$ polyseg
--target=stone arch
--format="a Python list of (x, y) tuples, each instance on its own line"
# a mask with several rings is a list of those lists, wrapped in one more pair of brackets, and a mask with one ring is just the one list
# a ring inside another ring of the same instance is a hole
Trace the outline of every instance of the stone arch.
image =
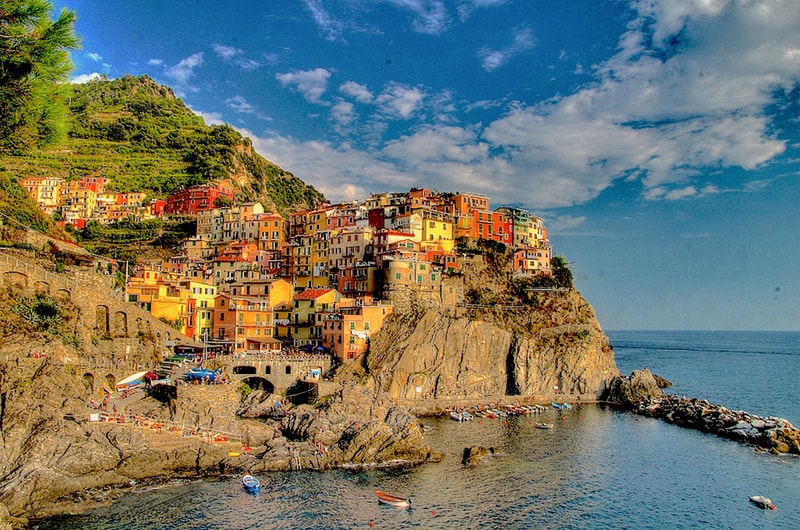
[(258, 372), (255, 366), (247, 365), (237, 365), (239, 366), (234, 366), (232, 371), (234, 375), (254, 375)]
[(16, 271), (7, 271), (3, 273), (3, 278), (4, 282), (17, 287), (21, 289), (26, 289), (28, 286), (28, 276), (22, 272)]
[(113, 392), (115, 390), (116, 382), (116, 377), (111, 373), (107, 373), (103, 379), (103, 386), (109, 390)]
[(69, 302), (71, 299), (71, 293), (68, 289), (64, 288), (59, 288), (53, 293), (53, 297), (57, 300), (61, 302)]
[(112, 336), (117, 337), (128, 337), (127, 313), (123, 311), (116, 311), (114, 314), (112, 330)]
[(255, 390), (262, 390), (269, 393), (275, 393), (275, 388), (274, 384), (267, 379), (263, 377), (257, 376), (252, 376), (246, 378), (241, 381), (246, 384), (251, 388)]
[(82, 381), (87, 392), (87, 394), (92, 394), (94, 391), (94, 375), (89, 372), (85, 372), (82, 377)]
[(38, 280), (34, 282), (34, 290), (36, 295), (50, 295), (50, 283), (42, 280)]
[(109, 335), (109, 310), (108, 306), (102, 305), (97, 305), (95, 312), (95, 330), (104, 335)]

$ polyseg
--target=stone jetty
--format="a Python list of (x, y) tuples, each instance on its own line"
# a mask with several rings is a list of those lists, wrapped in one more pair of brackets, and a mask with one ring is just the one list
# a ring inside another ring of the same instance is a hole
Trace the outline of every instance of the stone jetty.
[(683, 396), (665, 395), (660, 398), (647, 398), (634, 404), (632, 411), (638, 414), (661, 419), (680, 426), (699, 430), (751, 445), (775, 453), (787, 453), (800, 455), (800, 430), (794, 427), (788, 420), (775, 417), (762, 417), (743, 411), (732, 411), (723, 406)]
[(743, 411), (733, 411), (721, 405), (714, 404), (704, 400), (664, 394), (661, 389), (666, 383), (645, 368), (634, 372), (629, 376), (614, 378), (604, 398), (609, 403), (621, 406), (637, 414), (660, 419), (684, 427), (711, 433), (777, 454), (789, 454), (800, 455), (800, 431), (785, 419), (774, 417), (762, 417)]

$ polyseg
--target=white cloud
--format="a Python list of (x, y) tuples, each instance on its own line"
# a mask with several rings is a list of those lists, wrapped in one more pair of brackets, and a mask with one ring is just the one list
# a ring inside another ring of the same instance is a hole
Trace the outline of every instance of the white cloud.
[(226, 46), (219, 44), (212, 44), (212, 47), (217, 55), (218, 56), (223, 59), (230, 60), (234, 58), (243, 53), (240, 49), (233, 47)]
[(103, 78), (104, 74), (96, 73), (98, 72), (94, 72), (89, 74), (82, 74), (71, 79), (70, 82), (73, 84), (81, 84), (96, 80)]
[(180, 84), (186, 84), (193, 75), (196, 69), (204, 63), (204, 54), (200, 52), (183, 59), (178, 64), (166, 69), (166, 75), (172, 80)]
[(352, 103), (345, 101), (340, 101), (331, 107), (331, 116), (337, 123), (343, 126), (349, 125), (354, 119), (354, 107)]
[(345, 24), (334, 16), (324, 8), (320, 0), (305, 0), (306, 8), (310, 11), (312, 18), (323, 34), (325, 39), (332, 41), (340, 40), (342, 33), (345, 28)]
[(547, 220), (547, 226), (549, 231), (554, 232), (562, 232), (576, 228), (584, 224), (586, 220), (586, 216), (579, 216), (561, 215)]
[[(619, 180), (641, 182), (643, 197), (653, 200), (687, 200), (730, 191), (724, 182), (726, 168), (758, 169), (786, 150), (786, 141), (775, 136), (767, 107), (773, 103), (776, 89), (790, 90), (800, 82), (800, 12), (791, 1), (732, 2), (691, 0), (644, 0), (632, 4), (639, 14), (619, 40), (614, 56), (583, 71), (595, 80), (570, 94), (534, 105), (513, 104), (502, 117), (488, 123), (429, 125), (413, 122), (408, 134), (387, 143), (373, 142), (369, 150), (360, 151), (353, 146), (282, 138), (253, 139), (261, 153), (323, 191), (332, 201), (355, 198), (380, 189), (400, 190), (422, 185), (446, 190), (484, 192), (496, 203), (519, 204), (523, 196), (529, 208), (548, 208), (587, 203)], [(339, 86), (340, 93), (358, 103), (376, 105), (376, 115), (363, 123), (354, 122), (354, 107), (343, 100), (332, 107), (331, 118), (378, 139), (390, 120), (430, 117), (435, 98), (424, 88), (389, 82), (376, 97), (362, 85), (351, 81)], [(303, 93), (309, 101), (320, 102), (331, 74), (325, 69), (279, 74), (280, 82)], [(521, 31), (507, 49), (485, 54), (483, 65), (497, 67), (509, 59), (508, 50), (533, 45), (532, 34)], [(697, 183), (709, 167), (716, 170), (713, 182)], [(559, 220), (566, 230), (583, 219)], [(759, 190), (764, 184), (760, 181), (740, 191)], [(490, 106), (497, 102), (473, 102), (474, 108)]]
[(163, 65), (163, 60), (155, 58), (148, 60), (147, 64), (155, 66), (159, 66)]
[(300, 71), (298, 70), (287, 73), (277, 74), (276, 78), (284, 86), (292, 86), (301, 93), (307, 101), (314, 103), (321, 103), (321, 98), (327, 88), (327, 83), (332, 73), (324, 68), (317, 68), (312, 70)]
[(426, 94), (420, 87), (411, 87), (398, 83), (388, 83), (384, 90), (374, 101), (381, 109), (382, 114), (388, 117), (407, 119), (420, 107)]
[(269, 118), (261, 113), (258, 109), (246, 100), (243, 96), (238, 95), (227, 99), (224, 101), (225, 105), (238, 113), (253, 115), (260, 119), (269, 120)]
[(352, 81), (348, 81), (339, 86), (339, 91), (356, 99), (359, 103), (371, 103), (373, 99), (373, 94), (368, 90), (366, 86), (360, 84)]
[(459, 15), (459, 19), (463, 21), (467, 20), (474, 11), (481, 8), (488, 8), (500, 6), (506, 3), (508, 0), (461, 0), (456, 8)]
[(85, 55), (91, 60), (95, 62), (101, 62), (102, 60), (102, 56), (96, 53), (87, 52)]
[(271, 161), (299, 176), (307, 183), (312, 184), (331, 201), (362, 200), (372, 192), (391, 190), (399, 191), (408, 189), (418, 182), (417, 179), (400, 170), (390, 163), (384, 162), (366, 152), (355, 149), (346, 144), (337, 147), (328, 142), (301, 142), (291, 138), (277, 137), (260, 138), (247, 131), (242, 132), (251, 138), (257, 151)]
[(211, 46), (218, 57), (228, 62), (232, 62), (245, 70), (253, 70), (260, 67), (260, 63), (252, 59), (246, 58), (243, 50), (237, 48), (216, 43)]
[(512, 38), (512, 43), (503, 50), (491, 50), (487, 48), (483, 48), (478, 51), (477, 55), (481, 62), (483, 69), (489, 72), (505, 64), (510, 58), (519, 53), (532, 49), (535, 45), (535, 40), (532, 31), (528, 28), (518, 28), (513, 31)]
[(442, 33), (448, 29), (450, 23), (450, 19), (445, 4), (440, 0), (384, 0), (388, 3), (398, 8), (411, 12), (414, 18), (412, 24), (413, 29), (420, 33), (436, 35)]

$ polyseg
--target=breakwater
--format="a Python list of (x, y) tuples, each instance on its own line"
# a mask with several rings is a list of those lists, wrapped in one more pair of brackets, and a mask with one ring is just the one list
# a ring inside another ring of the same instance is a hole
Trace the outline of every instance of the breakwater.
[(795, 427), (786, 419), (774, 417), (762, 417), (743, 411), (734, 411), (705, 400), (700, 400), (683, 396), (665, 395), (659, 397), (651, 397), (640, 400), (632, 405), (631, 411), (637, 414), (660, 419), (680, 426), (714, 434), (778, 454), (788, 454), (800, 455), (800, 430)]

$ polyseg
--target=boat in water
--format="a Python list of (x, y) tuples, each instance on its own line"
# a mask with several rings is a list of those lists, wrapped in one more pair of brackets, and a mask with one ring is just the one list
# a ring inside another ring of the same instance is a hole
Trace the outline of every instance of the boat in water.
[(377, 490), (376, 493), (379, 503), (384, 504), (398, 508), (410, 508), (412, 501), (411, 497), (406, 498), (393, 495)]
[(767, 509), (774, 510), (777, 508), (776, 507), (769, 498), (762, 496), (758, 495), (754, 495), (749, 497), (750, 502), (754, 503), (759, 507), (763, 509)]
[(550, 423), (543, 423), (537, 422), (536, 424), (535, 422), (535, 427), (539, 429), (552, 429), (554, 428), (554, 424)]
[(260, 489), (260, 482), (256, 478), (251, 475), (245, 475), (242, 479), (243, 486), (248, 492), (253, 493), (257, 493)]

